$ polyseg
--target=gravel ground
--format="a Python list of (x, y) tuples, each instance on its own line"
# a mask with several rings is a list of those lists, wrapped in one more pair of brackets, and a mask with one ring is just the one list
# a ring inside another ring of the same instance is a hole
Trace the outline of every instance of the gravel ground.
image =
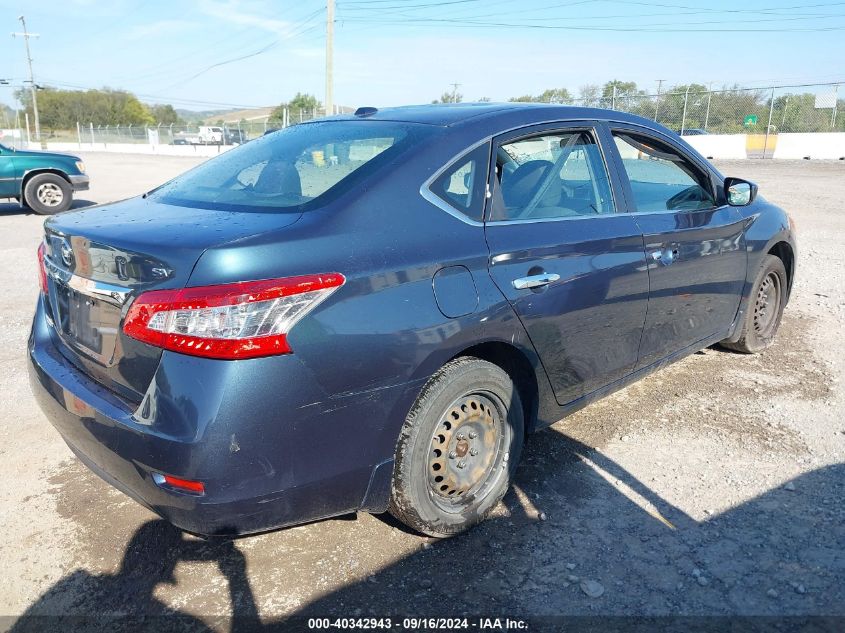
[[(265, 624), (295, 614), (513, 615), (845, 615), (845, 401), (841, 384), (845, 363), (845, 341), (841, 329), (845, 312), (845, 214), (845, 162), (719, 162), (721, 171), (758, 181), (762, 195), (788, 209), (798, 224), (800, 247), (797, 284), (775, 346), (759, 357), (706, 349), (532, 436), (514, 487), (490, 521), (460, 538), (439, 542), (409, 533), (388, 518), (361, 514), (232, 541), (205, 542), (185, 536), (95, 477), (77, 462), (33, 402), (25, 375), (25, 342), (37, 289), (35, 255), (42, 218), (0, 203), (0, 284), (0, 400), (3, 412), (0, 491), (0, 559), (6, 580), (0, 587), (0, 614), (183, 614), (217, 630), (229, 630), (228, 614), (259, 616)], [(132, 196), (197, 163), (187, 158), (94, 154), (85, 155), (93, 185), (76, 206)]]

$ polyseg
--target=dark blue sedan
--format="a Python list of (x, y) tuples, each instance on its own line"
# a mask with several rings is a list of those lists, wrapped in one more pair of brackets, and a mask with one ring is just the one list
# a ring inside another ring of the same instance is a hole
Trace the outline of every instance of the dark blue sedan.
[(772, 343), (792, 287), (797, 249), (789, 215), (758, 196), (755, 184), (723, 176), (676, 134), (645, 119), (612, 111), (528, 104), (480, 104), (358, 110), (357, 114), (297, 125), (234, 149), (138, 198), (50, 218), (39, 250), (41, 291), (29, 341), (31, 383), (41, 407), (77, 456), (101, 477), (183, 529), (200, 534), (243, 534), (360, 510), (391, 513), (417, 531), (449, 537), (484, 519), (505, 493), (515, 473), (525, 436), (675, 360), (715, 343), (740, 352), (761, 352)]

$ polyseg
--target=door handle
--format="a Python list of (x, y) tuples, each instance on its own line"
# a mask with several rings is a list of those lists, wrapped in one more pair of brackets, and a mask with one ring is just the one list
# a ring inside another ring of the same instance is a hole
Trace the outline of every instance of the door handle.
[(533, 275), (521, 278), (515, 279), (512, 282), (513, 287), (518, 290), (527, 289), (531, 289), (545, 286), (560, 279), (560, 275), (552, 273), (542, 273), (544, 274)]
[(650, 254), (653, 260), (667, 266), (673, 263), (678, 256), (679, 252), (677, 248), (671, 249), (668, 248), (660, 250), (652, 251)]

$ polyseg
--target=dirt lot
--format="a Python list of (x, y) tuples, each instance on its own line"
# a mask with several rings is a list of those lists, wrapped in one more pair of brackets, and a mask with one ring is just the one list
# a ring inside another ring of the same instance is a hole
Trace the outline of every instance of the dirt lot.
[[(841, 381), (845, 370), (845, 207), (845, 162), (721, 162), (723, 172), (757, 180), (764, 196), (790, 210), (798, 224), (800, 248), (797, 285), (776, 345), (763, 356), (745, 356), (708, 348), (532, 437), (514, 488), (491, 521), (462, 537), (440, 542), (410, 534), (385, 517), (351, 516), (234, 541), (204, 542), (184, 536), (88, 472), (73, 457), (35, 405), (26, 380), (24, 348), (37, 289), (35, 257), (42, 218), (0, 204), (0, 284), (0, 400), (3, 411), (0, 562), (6, 581), (0, 587), (0, 614), (153, 614), (173, 612), (194, 616), (218, 630), (229, 629), (228, 613), (259, 616), (265, 624), (293, 614), (347, 615), (405, 613), (433, 615), (660, 614), (845, 615), (845, 400)], [(94, 185), (83, 201), (103, 202), (134, 195), (197, 163), (192, 159), (93, 154), (85, 156)]]

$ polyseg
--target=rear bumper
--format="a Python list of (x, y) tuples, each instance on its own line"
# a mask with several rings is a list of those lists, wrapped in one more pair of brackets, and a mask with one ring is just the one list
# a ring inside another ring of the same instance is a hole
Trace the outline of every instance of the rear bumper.
[[(30, 386), (42, 410), (80, 460), (104, 480), (182, 529), (202, 535), (228, 535), (252, 533), (363, 509), (384, 509), (393, 448), (399, 429), (382, 423), (367, 434), (363, 427), (386, 415), (401, 390), (385, 388), (381, 401), (351, 396), (346, 407), (333, 402), (323, 408), (305, 384), (313, 382), (303, 366), (291, 356), (235, 362), (209, 361), (166, 352), (150, 388), (138, 407), (126, 402), (76, 369), (55, 346), (40, 299), (28, 345)], [(198, 496), (162, 488), (153, 479), (153, 472), (204, 482), (206, 494)], [(277, 385), (291, 385), (290, 392), (303, 394), (302, 402), (286, 401)], [(297, 413), (295, 419), (282, 414), (284, 410)]]
[(68, 178), (70, 182), (73, 192), (88, 190), (89, 188), (90, 180), (89, 175), (69, 175)]

